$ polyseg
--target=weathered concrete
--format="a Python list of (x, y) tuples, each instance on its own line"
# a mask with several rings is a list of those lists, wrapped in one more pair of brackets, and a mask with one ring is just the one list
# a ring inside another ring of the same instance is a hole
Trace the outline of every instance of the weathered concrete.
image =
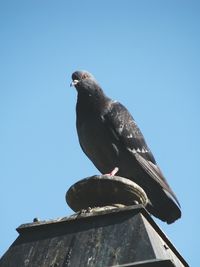
[(79, 211), (79, 210), (97, 207), (102, 207), (115, 204), (120, 204), (126, 206), (137, 204), (143, 204), (143, 206), (146, 206), (148, 199), (143, 189), (138, 185), (129, 179), (122, 177), (117, 176), (101, 175), (96, 175), (81, 180), (70, 187), (66, 194), (66, 200), (69, 206), (75, 211)]
[(42, 222), (38, 221), (30, 224), (24, 224), (17, 229), (19, 236), (9, 249), (0, 260), (0, 267), (89, 267), (128, 266), (170, 267), (175, 266), (179, 267), (188, 266), (184, 260), (164, 234), (158, 227), (144, 208), (140, 205), (130, 207), (101, 209), (94, 209), (88, 213), (77, 213), (70, 217), (56, 220)]

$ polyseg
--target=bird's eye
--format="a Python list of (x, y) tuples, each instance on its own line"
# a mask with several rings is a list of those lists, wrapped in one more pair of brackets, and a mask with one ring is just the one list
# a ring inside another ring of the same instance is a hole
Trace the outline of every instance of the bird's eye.
[(84, 79), (88, 78), (88, 75), (87, 74), (83, 74), (82, 77), (82, 79)]

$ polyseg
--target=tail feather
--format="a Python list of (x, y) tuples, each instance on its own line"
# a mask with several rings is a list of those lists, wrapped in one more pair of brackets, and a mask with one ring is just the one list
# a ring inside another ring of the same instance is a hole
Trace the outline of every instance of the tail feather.
[(169, 224), (173, 223), (175, 221), (181, 217), (181, 212), (180, 208), (177, 203), (173, 200), (170, 194), (165, 190), (161, 190), (157, 192), (156, 193), (156, 198), (154, 198), (151, 194), (150, 198), (151, 200), (152, 201), (147, 204), (147, 210), (156, 217)]
[(147, 207), (150, 213), (164, 221), (165, 221), (169, 224), (180, 218), (181, 214), (180, 205), (176, 196), (169, 186), (165, 178), (160, 170), (158, 166), (147, 160), (143, 158), (143, 157), (136, 153), (135, 156), (138, 162), (142, 168), (144, 172), (145, 179), (145, 183), (143, 183), (144, 188), (150, 201)]

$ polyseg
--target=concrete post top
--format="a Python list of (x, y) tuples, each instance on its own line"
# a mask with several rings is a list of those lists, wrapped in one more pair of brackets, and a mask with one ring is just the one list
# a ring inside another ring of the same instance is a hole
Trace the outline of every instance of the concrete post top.
[(148, 199), (143, 189), (138, 185), (132, 181), (126, 178), (117, 176), (103, 175), (95, 175), (81, 180), (70, 187), (66, 194), (66, 201), (70, 208), (76, 212), (85, 209), (100, 207), (117, 205), (128, 206), (136, 204), (141, 204), (144, 206), (146, 206)]

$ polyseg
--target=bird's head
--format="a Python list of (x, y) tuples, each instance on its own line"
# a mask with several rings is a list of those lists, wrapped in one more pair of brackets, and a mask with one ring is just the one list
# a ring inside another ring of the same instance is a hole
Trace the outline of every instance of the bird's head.
[(72, 86), (76, 86), (74, 87), (78, 88), (82, 82), (88, 82), (86, 81), (91, 80), (95, 81), (94, 76), (90, 73), (86, 71), (75, 71), (72, 75), (72, 81), (70, 85)]
[(92, 74), (86, 71), (75, 71), (72, 75), (72, 81), (70, 85), (70, 86), (74, 86), (77, 89), (78, 93), (78, 94), (90, 96), (96, 96), (103, 93), (102, 89), (100, 87)]

